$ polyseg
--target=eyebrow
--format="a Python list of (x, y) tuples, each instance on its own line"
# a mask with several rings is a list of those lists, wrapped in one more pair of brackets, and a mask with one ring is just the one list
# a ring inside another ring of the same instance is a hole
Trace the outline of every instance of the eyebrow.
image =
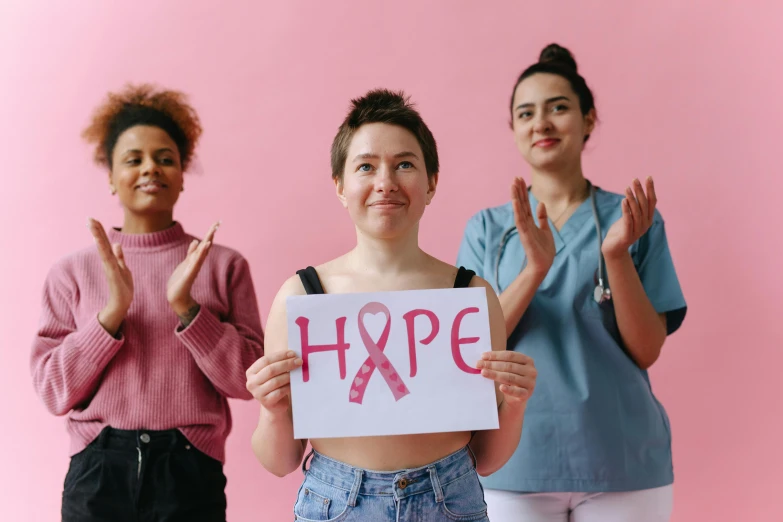
[[(139, 154), (143, 153), (143, 151), (138, 149), (128, 149), (130, 150), (126, 150), (123, 154)], [(174, 153), (173, 149), (166, 147), (162, 148), (161, 148), (154, 151), (156, 153), (169, 152)]]
[[(549, 104), (558, 101), (566, 100), (564, 101), (570, 101), (569, 97), (563, 96), (559, 96), (551, 98), (550, 98), (545, 101), (545, 104)], [(515, 110), (522, 108), (532, 107), (534, 105), (531, 101), (527, 103), (521, 104), (516, 107)]]
[[(420, 159), (414, 152), (408, 151), (404, 151), (397, 153), (392, 157), (399, 159), (400, 158), (411, 158)], [(357, 155), (354, 159), (354, 161), (366, 159), (379, 159), (378, 155), (370, 153), (364, 153)]]

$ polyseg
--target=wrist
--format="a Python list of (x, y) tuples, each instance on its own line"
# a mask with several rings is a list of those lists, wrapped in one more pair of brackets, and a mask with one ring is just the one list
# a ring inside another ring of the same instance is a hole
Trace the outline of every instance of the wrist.
[(198, 304), (192, 297), (188, 296), (187, 298), (183, 299), (174, 300), (169, 302), (171, 308), (178, 317), (184, 317), (195, 308), (199, 306)]
[(116, 337), (116, 336), (128, 310), (121, 307), (117, 307), (110, 305), (106, 305), (98, 314), (97, 318), (102, 327), (111, 335)]
[(531, 264), (527, 264), (522, 270), (522, 274), (530, 278), (535, 282), (537, 286), (541, 284), (545, 278), (551, 265), (543, 267)]
[(260, 409), (259, 424), (263, 424), (268, 426), (283, 423), (287, 423), (291, 422), (290, 408), (270, 410), (261, 405)]
[(629, 247), (626, 247), (618, 249), (601, 249), (602, 254), (606, 262), (613, 262), (622, 261), (630, 257)]
[(526, 409), (527, 404), (527, 400), (520, 400), (509, 402), (505, 397), (498, 408), (499, 415), (509, 416), (514, 417), (523, 417)]

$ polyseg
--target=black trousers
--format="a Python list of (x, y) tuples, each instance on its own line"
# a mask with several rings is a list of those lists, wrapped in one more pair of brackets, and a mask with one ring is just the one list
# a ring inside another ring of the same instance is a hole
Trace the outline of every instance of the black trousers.
[(107, 427), (85, 450), (73, 456), (65, 479), (62, 506), (62, 522), (69, 522), (226, 522), (225, 477), (221, 463), (196, 449), (178, 430), (156, 431), (141, 430), (127, 431)]

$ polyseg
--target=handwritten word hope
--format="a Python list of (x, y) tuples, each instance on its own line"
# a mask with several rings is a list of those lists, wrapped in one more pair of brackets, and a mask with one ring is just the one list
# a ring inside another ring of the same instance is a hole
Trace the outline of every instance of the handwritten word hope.
[[(401, 376), (384, 353), (391, 329), (392, 319), (389, 309), (381, 302), (369, 302), (361, 308), (357, 318), (359, 334), (368, 356), (354, 376), (349, 393), (349, 401), (361, 404), (369, 381), (377, 368), (397, 402), (410, 393)], [(337, 351), (340, 380), (346, 379), (346, 352), (351, 346), (345, 339), (345, 329), (347, 317), (339, 317), (335, 321), (337, 343), (331, 344), (311, 344), (309, 337), (309, 318), (300, 315), (294, 322), (299, 328), (301, 348), (303, 382), (308, 382), (310, 378), (309, 358), (312, 353)], [(440, 329), (439, 317), (429, 309), (414, 309), (402, 315), (406, 325), (411, 379), (417, 375), (415, 319), (421, 315), (429, 319), (430, 333), (418, 342), (427, 346), (436, 338)], [(479, 370), (468, 365), (463, 358), (460, 349), (461, 345), (479, 342), (479, 337), (460, 337), (460, 325), (466, 315), (480, 312), (478, 307), (467, 307), (458, 312), (452, 323), (450, 332), (451, 354), (455, 364), (461, 371), (471, 374), (480, 374)], [(385, 325), (378, 340), (373, 340), (367, 330), (364, 322), (366, 314), (374, 315), (379, 313), (385, 315)]]

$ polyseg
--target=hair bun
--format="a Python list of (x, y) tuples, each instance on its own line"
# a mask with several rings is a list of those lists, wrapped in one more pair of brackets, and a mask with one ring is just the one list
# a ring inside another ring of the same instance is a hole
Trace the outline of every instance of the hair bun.
[(577, 64), (573, 56), (569, 50), (557, 44), (553, 43), (546, 46), (541, 52), (539, 58), (539, 63), (555, 63), (573, 70), (575, 73), (577, 70)]

